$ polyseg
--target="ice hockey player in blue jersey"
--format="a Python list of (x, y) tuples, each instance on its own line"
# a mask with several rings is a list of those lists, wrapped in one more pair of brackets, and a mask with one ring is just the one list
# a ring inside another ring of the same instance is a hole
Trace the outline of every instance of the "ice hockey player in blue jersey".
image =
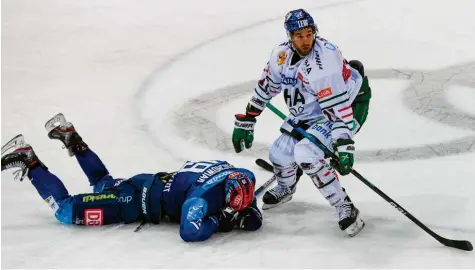
[(30, 145), (25, 143), (23, 135), (19, 134), (2, 147), (1, 170), (17, 168), (16, 179), (22, 180), (27, 177), (41, 196), (53, 210), (57, 219), (62, 223), (91, 226), (97, 226), (118, 223), (130, 223), (138, 221), (144, 221), (157, 224), (164, 220), (180, 224), (180, 237), (187, 242), (203, 241), (208, 239), (216, 232), (228, 232), (234, 229), (250, 231), (258, 230), (262, 224), (262, 216), (257, 207), (254, 195), (255, 177), (251, 171), (235, 167), (227, 162), (218, 160), (194, 162), (188, 161), (177, 172), (142, 173), (127, 179), (112, 177), (100, 159), (83, 140), (71, 123), (67, 121), (61, 113), (50, 119), (45, 125), (49, 138), (60, 140), (68, 150), (69, 156), (75, 156), (93, 188), (93, 193), (86, 194), (70, 195), (61, 180), (49, 171), (47, 167), (39, 159)]

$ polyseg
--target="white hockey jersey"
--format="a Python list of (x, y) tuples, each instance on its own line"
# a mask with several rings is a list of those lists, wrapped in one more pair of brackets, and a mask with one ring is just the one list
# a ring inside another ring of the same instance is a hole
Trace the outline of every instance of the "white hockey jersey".
[[(353, 120), (353, 113), (351, 105), (361, 87), (362, 79), (357, 70), (350, 67), (337, 46), (326, 40), (317, 37), (311, 53), (301, 59), (291, 47), (290, 42), (285, 42), (279, 45), (273, 50), (270, 58), (256, 87), (250, 104), (263, 111), (267, 103), (275, 96), (282, 92), (290, 113), (289, 118), (307, 123), (313, 124), (316, 120), (321, 119), (323, 115), (333, 122), (332, 137), (334, 141), (340, 138), (352, 138), (357, 125)], [(290, 131), (286, 120), (282, 126), (282, 128)]]

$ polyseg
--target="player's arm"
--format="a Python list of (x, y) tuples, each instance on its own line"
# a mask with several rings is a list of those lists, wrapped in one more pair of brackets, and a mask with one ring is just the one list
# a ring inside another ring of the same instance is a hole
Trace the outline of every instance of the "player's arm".
[(275, 51), (273, 51), (270, 59), (267, 63), (257, 84), (254, 89), (253, 95), (246, 108), (246, 115), (253, 116), (255, 117), (260, 115), (265, 108), (267, 103), (275, 96), (281, 92), (281, 79), (279, 75), (280, 74), (278, 62), (279, 60), (276, 55)]
[(209, 239), (213, 233), (215, 233), (218, 228), (219, 224), (218, 218), (213, 216), (207, 216), (208, 203), (202, 198), (198, 198), (194, 197), (186, 200), (182, 207), (182, 213), (180, 225), (180, 235), (182, 239), (186, 242), (194, 242), (203, 241)]
[(260, 115), (272, 98), (281, 92), (281, 78), (279, 77), (280, 71), (278, 56), (277, 57), (275, 50), (271, 53), (271, 57), (263, 71), (260, 79), (254, 89), (253, 95), (247, 105), (245, 114), (235, 114), (235, 125), (232, 137), (232, 141), (236, 152), (238, 153), (244, 150), (244, 148), (248, 148), (252, 147), (254, 128), (256, 121), (256, 117)]

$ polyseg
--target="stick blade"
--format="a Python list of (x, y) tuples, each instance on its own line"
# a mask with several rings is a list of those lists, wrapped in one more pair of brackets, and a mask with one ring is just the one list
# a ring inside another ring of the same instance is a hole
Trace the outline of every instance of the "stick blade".
[(260, 167), (270, 172), (273, 172), (273, 166), (271, 164), (264, 160), (259, 158), (260, 159), (256, 159), (255, 163)]
[(464, 240), (453, 240), (442, 238), (444, 239), (440, 239), (439, 241), (446, 246), (451, 247), (462, 250), (468, 251), (472, 251), (473, 249), (471, 242)]

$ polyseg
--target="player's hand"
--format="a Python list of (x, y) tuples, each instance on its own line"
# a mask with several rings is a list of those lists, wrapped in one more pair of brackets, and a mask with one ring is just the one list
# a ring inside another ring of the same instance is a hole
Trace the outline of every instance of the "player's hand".
[(227, 232), (232, 231), (235, 225), (236, 219), (238, 216), (238, 212), (234, 211), (231, 207), (226, 207), (225, 209), (221, 210), (221, 212), (219, 218), (219, 224), (218, 231), (223, 232)]
[(236, 117), (234, 129), (232, 136), (232, 140), (235, 151), (238, 153), (242, 151), (246, 148), (248, 149), (251, 148), (254, 137), (254, 127), (256, 122), (256, 118), (252, 116), (241, 114), (235, 114), (235, 119)]
[(339, 139), (336, 143), (336, 147), (338, 152), (339, 160), (338, 162), (334, 161), (330, 163), (333, 165), (338, 164), (337, 170), (341, 175), (345, 175), (349, 174), (352, 170), (352, 167), (354, 163), (354, 151), (355, 153), (354, 141), (350, 139)]
[(259, 229), (262, 225), (262, 217), (261, 213), (258, 208), (255, 208), (251, 206), (239, 212), (239, 215), (237, 221), (239, 229), (245, 230), (248, 231), (254, 231)]

